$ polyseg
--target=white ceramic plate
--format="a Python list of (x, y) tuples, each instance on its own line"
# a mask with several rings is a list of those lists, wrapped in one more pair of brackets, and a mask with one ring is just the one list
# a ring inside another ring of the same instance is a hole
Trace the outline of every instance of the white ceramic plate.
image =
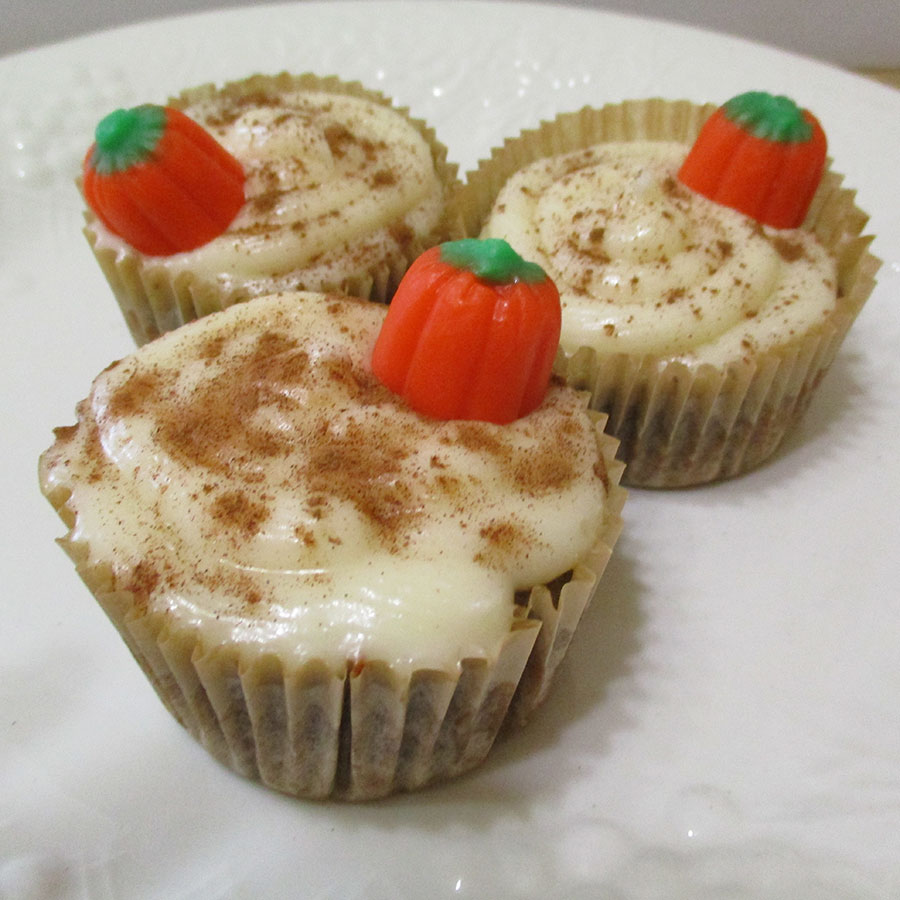
[[(725, 37), (651, 21), (557, 7), (517, 4), (343, 2), (270, 6), (172, 20), (106, 33), (0, 60), (0, 279), (3, 409), (3, 589), (0, 623), (0, 896), (20, 898), (635, 898), (884, 898), (900, 896), (900, 552), (900, 468), (895, 457), (900, 411), (900, 166), (900, 94), (816, 63)], [(498, 746), (485, 767), (453, 784), (367, 806), (311, 805), (277, 795), (222, 770), (170, 719), (53, 540), (63, 529), (37, 489), (36, 459), (102, 367), (131, 349), (126, 329), (80, 232), (80, 203), (71, 181), (98, 118), (115, 106), (162, 99), (184, 86), (284, 68), (336, 73), (382, 89), (431, 121), (464, 170), (507, 134), (581, 104), (653, 95), (720, 101), (749, 88), (789, 93), (819, 114), (829, 135), (831, 153), (871, 216), (881, 279), (799, 431), (771, 464), (732, 483), (677, 493), (631, 492), (626, 528), (605, 579), (606, 600), (590, 610), (548, 705), (526, 730)]]

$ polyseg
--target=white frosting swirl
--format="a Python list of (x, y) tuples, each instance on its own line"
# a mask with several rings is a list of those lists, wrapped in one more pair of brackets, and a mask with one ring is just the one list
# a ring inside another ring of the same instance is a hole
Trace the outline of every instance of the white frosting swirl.
[(402, 667), (453, 667), (465, 656), (492, 658), (510, 629), (514, 592), (565, 573), (595, 545), (601, 530), (606, 493), (605, 470), (594, 427), (576, 393), (556, 383), (539, 409), (510, 425), (430, 420), (415, 414), (370, 375), (366, 363), (385, 312), (381, 305), (311, 294), (291, 294), (263, 298), (214, 314), (156, 340), (101, 374), (79, 409), (79, 425), (58, 430), (58, 440), (41, 460), (44, 491), (70, 493), (68, 506), (76, 514), (71, 539), (87, 543), (93, 561), (110, 563), (118, 586), (135, 592), (136, 601), (202, 626), (205, 641), (262, 644), (288, 659), (322, 658), (338, 668), (355, 659), (380, 659)]
[(687, 189), (675, 177), (688, 147), (678, 143), (643, 141), (605, 144), (535, 162), (512, 175), (499, 194), (481, 236), (506, 238), (520, 254), (539, 263), (557, 283), (563, 303), (562, 345), (569, 353), (584, 345), (605, 353), (646, 353), (677, 358), (689, 363), (708, 362), (720, 364), (790, 340), (793, 334), (805, 333), (834, 308), (836, 296), (836, 265), (813, 235), (801, 230), (775, 231)]
[[(244, 165), (246, 202), (225, 233), (193, 251), (155, 259), (175, 278), (185, 271), (228, 290), (244, 287), (250, 295), (296, 287), (300, 270), (304, 288), (317, 289), (335, 285), (381, 264), (405, 259), (411, 240), (431, 241), (438, 234), (445, 214), (446, 189), (436, 169), (431, 146), (409, 119), (391, 107), (351, 95), (299, 89), (265, 93), (217, 92), (180, 108), (205, 128)], [(121, 240), (97, 223), (100, 245), (127, 249)]]

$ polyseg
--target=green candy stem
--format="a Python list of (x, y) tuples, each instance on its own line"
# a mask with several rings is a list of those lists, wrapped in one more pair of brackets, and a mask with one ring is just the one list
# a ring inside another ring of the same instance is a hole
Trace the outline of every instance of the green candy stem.
[(149, 158), (161, 138), (166, 126), (166, 115), (164, 107), (148, 104), (126, 109), (117, 109), (101, 120), (95, 130), (95, 144), (90, 163), (96, 172), (104, 175), (122, 171)]
[(482, 239), (468, 238), (441, 244), (440, 257), (442, 261), (457, 268), (468, 270), (482, 280), (504, 284), (516, 282), (537, 283), (545, 281), (547, 277), (543, 269), (536, 263), (526, 261), (503, 239), (492, 238)]
[(802, 111), (793, 100), (785, 96), (776, 96), (760, 91), (751, 91), (739, 95), (726, 102), (723, 108), (727, 118), (739, 125), (755, 137), (782, 143), (808, 141), (812, 135), (813, 127), (804, 117)]

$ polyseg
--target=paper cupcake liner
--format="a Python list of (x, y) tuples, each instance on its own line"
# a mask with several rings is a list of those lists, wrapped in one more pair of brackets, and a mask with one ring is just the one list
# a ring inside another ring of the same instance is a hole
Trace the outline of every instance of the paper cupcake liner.
[(181, 108), (223, 92), (244, 96), (262, 92), (309, 90), (352, 96), (389, 107), (407, 119), (424, 138), (431, 150), (437, 175), (445, 187), (447, 201), (444, 218), (430, 234), (411, 237), (394, 256), (370, 266), (361, 266), (352, 275), (334, 280), (308, 274), (300, 269), (281, 275), (230, 287), (188, 272), (173, 275), (153, 258), (142, 255), (120, 240), (110, 242), (106, 230), (89, 209), (85, 211), (85, 236), (116, 299), (136, 344), (140, 345), (187, 322), (259, 295), (286, 290), (305, 290), (341, 293), (387, 303), (410, 264), (426, 249), (445, 240), (462, 236), (462, 226), (455, 206), (461, 186), (457, 177), (457, 165), (447, 161), (447, 147), (438, 140), (435, 131), (424, 120), (410, 116), (409, 108), (394, 106), (390, 98), (357, 82), (345, 82), (335, 76), (277, 74), (257, 75), (219, 87), (209, 84), (186, 90), (168, 101), (169, 105)]
[[(662, 356), (629, 354), (601, 355), (586, 347), (558, 354), (556, 371), (571, 384), (590, 393), (592, 407), (609, 415), (608, 431), (620, 440), (619, 457), (627, 463), (623, 483), (643, 487), (683, 487), (736, 476), (761, 464), (774, 453), (786, 433), (799, 421), (849, 329), (872, 290), (880, 263), (868, 250), (872, 237), (861, 235), (868, 218), (855, 204), (855, 192), (842, 186), (843, 177), (828, 168), (802, 227), (813, 231), (838, 261), (838, 302), (829, 318), (805, 335), (756, 356), (752, 362), (736, 362), (727, 366), (702, 365), (690, 367)], [(585, 148), (601, 142), (648, 139), (692, 142), (716, 105), (656, 99), (630, 101), (567, 113), (507, 140), (468, 174), (459, 205), (466, 234), (478, 235), (502, 186), (513, 173), (537, 159)]]
[[(88, 546), (67, 536), (59, 541), (74, 561), (81, 578), (110, 618), (168, 710), (211, 755), (239, 774), (296, 797), (368, 800), (457, 776), (482, 763), (504, 724), (524, 722), (544, 698), (580, 619), (593, 597), (621, 528), (625, 490), (619, 486), (623, 465), (614, 458), (616, 442), (603, 432), (604, 417), (598, 417), (597, 433), (607, 470), (608, 496), (601, 536), (583, 560), (551, 583), (517, 594), (509, 632), (495, 659), (463, 659), (453, 671), (419, 669), (404, 677), (379, 660), (339, 670), (317, 659), (299, 665), (253, 647), (207, 646), (201, 627), (174, 620), (164, 612), (144, 609), (131, 593), (117, 589), (111, 567), (92, 563)], [(65, 523), (72, 527), (75, 515), (62, 491), (48, 496)]]

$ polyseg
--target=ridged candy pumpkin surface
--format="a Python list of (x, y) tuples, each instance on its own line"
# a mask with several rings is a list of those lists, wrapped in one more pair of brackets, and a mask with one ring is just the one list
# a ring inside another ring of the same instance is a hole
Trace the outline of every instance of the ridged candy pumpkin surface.
[(168, 107), (146, 105), (113, 111), (98, 124), (94, 141), (83, 160), (83, 193), (90, 208), (107, 227), (141, 253), (152, 255), (169, 255), (197, 248), (225, 232), (244, 202), (245, 175), (241, 163), (226, 150), (206, 130), (178, 110)]
[(747, 92), (729, 100), (706, 121), (679, 172), (679, 180), (688, 187), (716, 202), (739, 211), (763, 224), (780, 229), (796, 228), (802, 225), (824, 170), (827, 144), (820, 122), (807, 110), (802, 110), (789, 98), (761, 92)]
[(561, 323), (560, 299), (556, 287), (539, 266), (522, 260), (506, 241), (467, 239), (443, 244), (424, 252), (408, 270), (393, 298), (373, 352), (372, 367), (375, 375), (419, 413), (441, 419), (472, 419), (504, 424), (530, 413), (542, 402), (547, 390), (558, 345)]

